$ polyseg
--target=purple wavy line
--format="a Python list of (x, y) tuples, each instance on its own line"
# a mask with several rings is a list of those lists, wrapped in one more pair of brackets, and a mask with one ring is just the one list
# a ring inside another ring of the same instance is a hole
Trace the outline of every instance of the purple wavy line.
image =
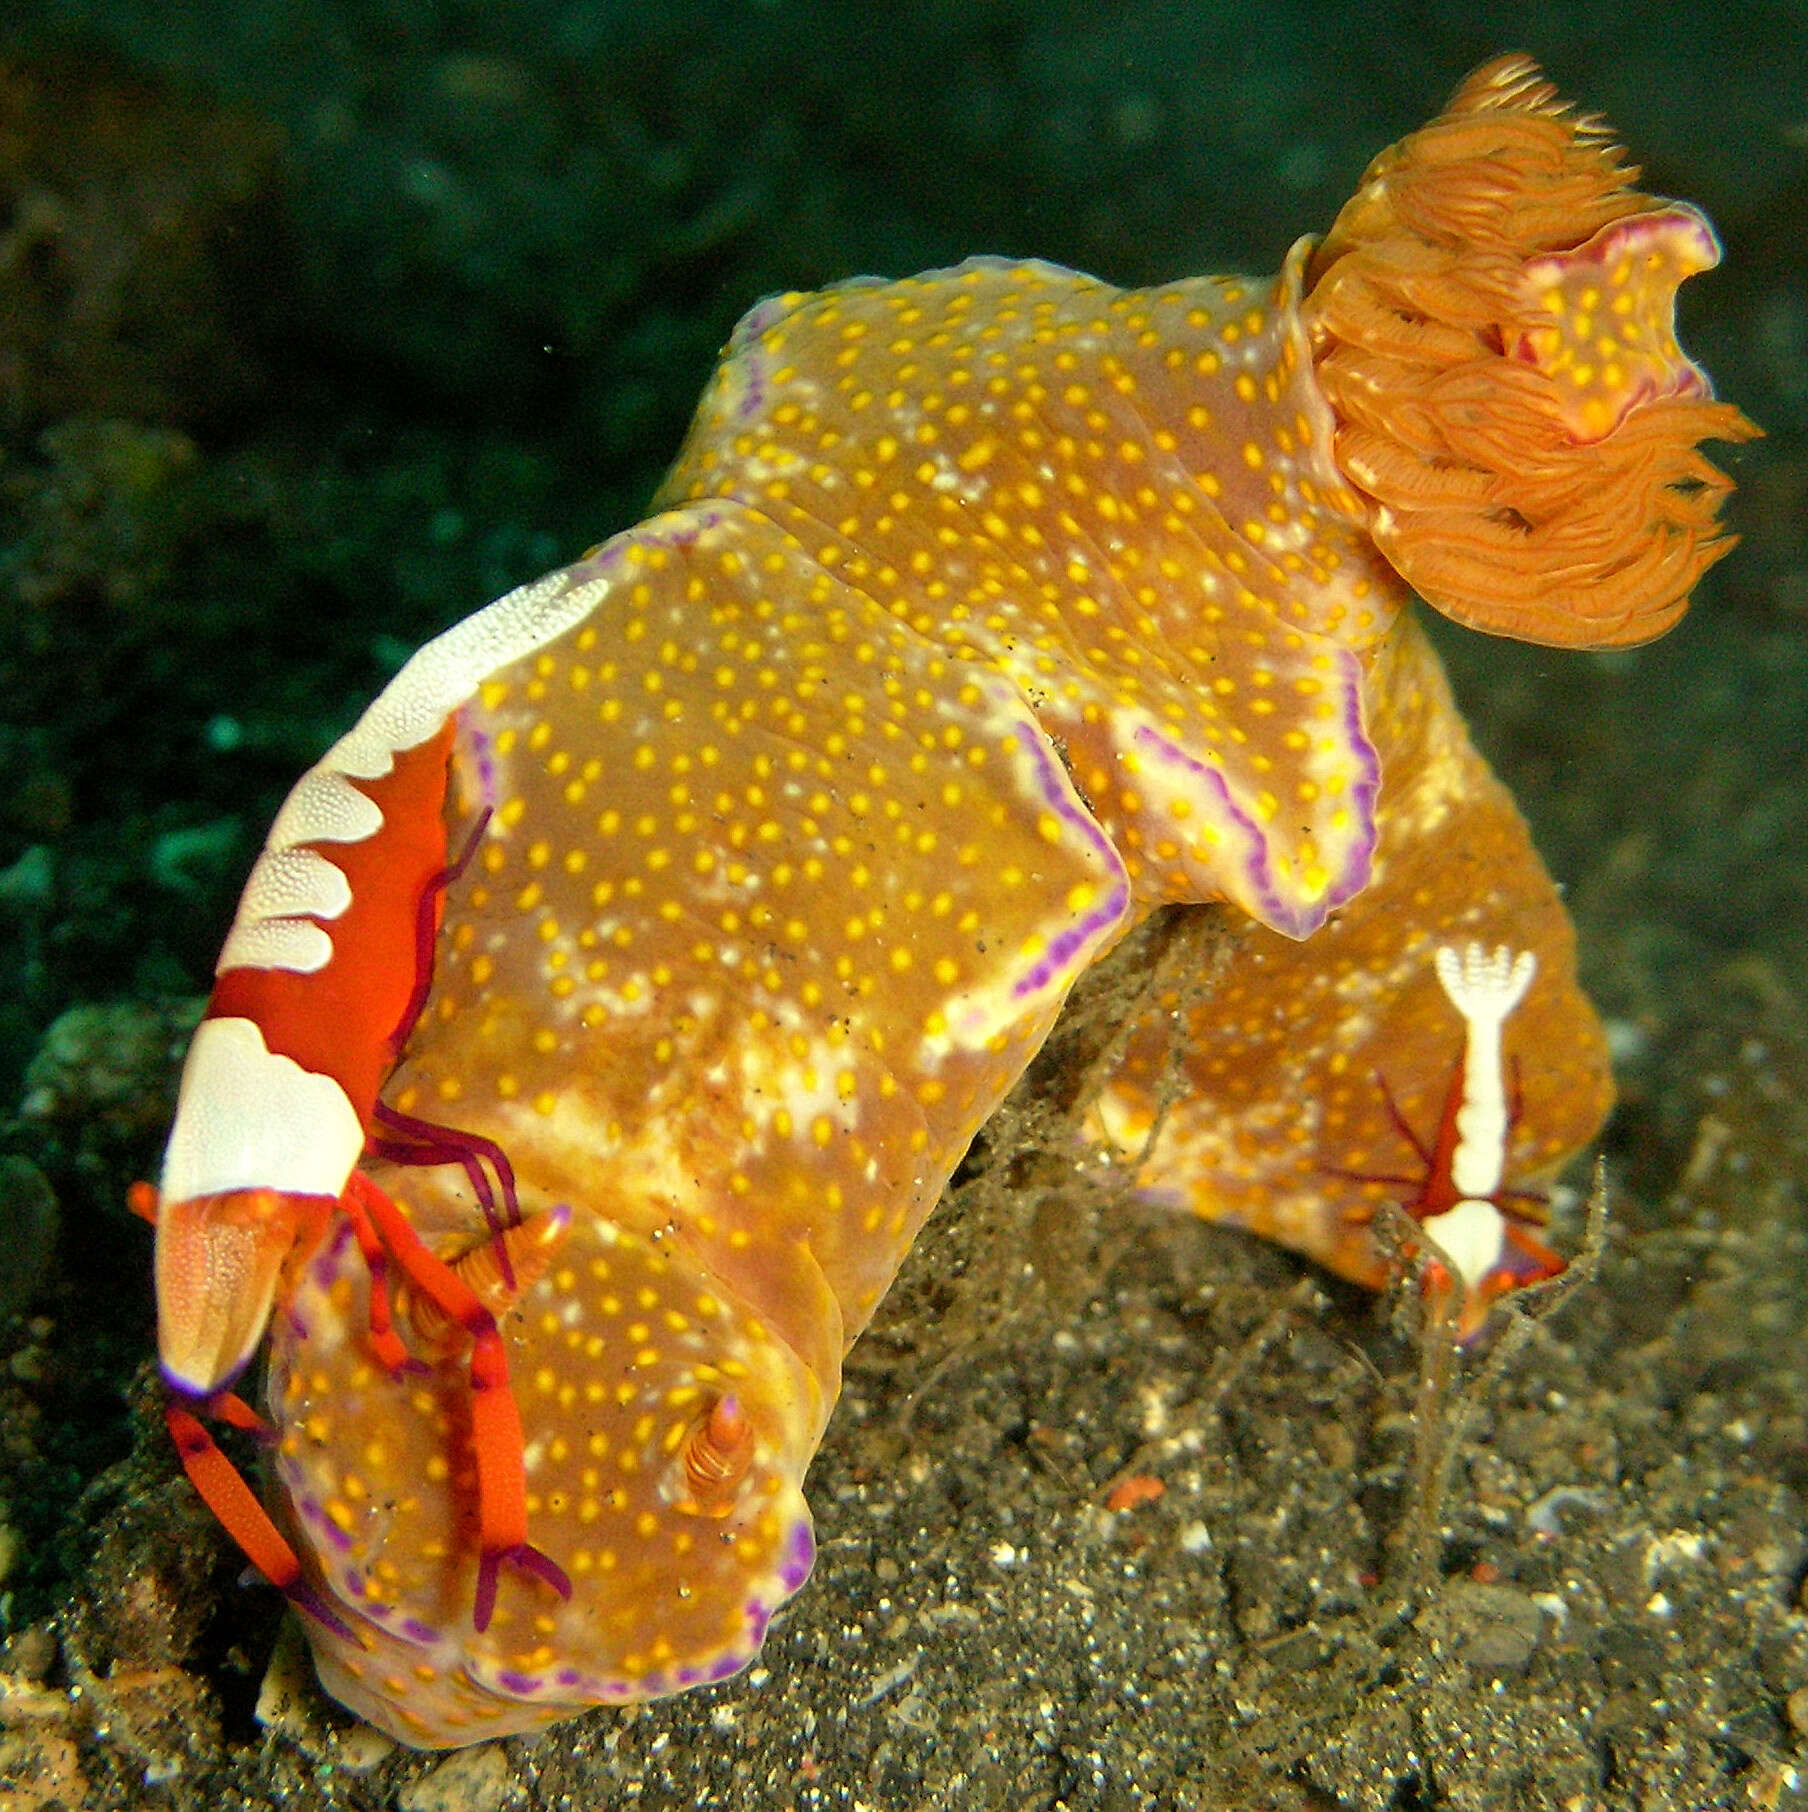
[(759, 351), (755, 342), (751, 340), (746, 348), (734, 360), (741, 385), (741, 394), (736, 405), (736, 415), (743, 425), (761, 414), (767, 402), (766, 372), (768, 361)]
[(474, 715), (466, 712), (465, 726), (471, 757), (476, 769), (478, 796), (487, 815), (501, 804), (493, 740)]
[(1327, 906), (1341, 905), (1368, 885), (1377, 836), (1375, 813), (1381, 782), (1380, 756), (1368, 738), (1362, 720), (1362, 671), (1355, 655), (1345, 654), (1342, 658), (1345, 681), (1344, 706), (1344, 728), (1351, 748), (1358, 752), (1362, 772), (1352, 791), (1365, 831), (1353, 847), (1352, 858), (1342, 889), (1332, 889)]
[(294, 1499), (295, 1506), (304, 1522), (325, 1538), (329, 1544), (343, 1554), (350, 1551), (354, 1545), (353, 1537), (337, 1525), (326, 1513), (318, 1498), (310, 1494)]
[(1281, 921), (1291, 916), (1284, 911), (1260, 852), (1266, 847), (1262, 831), (1252, 816), (1237, 807), (1224, 778), (1217, 770), (1196, 759), (1149, 725), (1137, 724), (1132, 739), (1171, 766), (1184, 767), (1217, 798), (1226, 817), (1245, 835), (1254, 852), (1245, 863), (1264, 921), (1277, 930), (1285, 929)]
[(1153, 727), (1138, 723), (1132, 739), (1170, 765), (1183, 767), (1203, 783), (1219, 801), (1227, 818), (1245, 834), (1251, 851), (1244, 864), (1263, 921), (1280, 934), (1303, 939), (1321, 926), (1331, 910), (1357, 893), (1367, 883), (1375, 840), (1373, 806), (1379, 785), (1379, 761), (1361, 723), (1360, 671), (1352, 655), (1341, 656), (1345, 669), (1343, 730), (1361, 765), (1361, 775), (1351, 791), (1366, 830), (1353, 844), (1340, 878), (1315, 905), (1285, 901), (1275, 885), (1266, 836), (1254, 818), (1237, 806), (1221, 773), (1186, 752)]
[(1014, 735), (1029, 754), (1035, 767), (1043, 796), (1059, 817), (1096, 850), (1107, 869), (1115, 874), (1116, 884), (1103, 902), (1055, 937), (1048, 951), (1013, 985), (1012, 996), (1016, 1000), (1043, 990), (1062, 969), (1071, 967), (1077, 953), (1123, 915), (1129, 902), (1129, 880), (1119, 854), (1096, 821), (1074, 799), (1038, 728), (1020, 724), (1014, 726)]
[(666, 516), (657, 516), (616, 535), (564, 570), (573, 586), (610, 576), (625, 562), (628, 548), (635, 545), (682, 549), (694, 543), (706, 530), (718, 526), (735, 506), (725, 507), (719, 499), (676, 507), (669, 514), (680, 514), (687, 519), (677, 528), (661, 528)]
[(780, 1580), (788, 1595), (796, 1592), (806, 1581), (814, 1563), (815, 1547), (812, 1527), (807, 1519), (800, 1518), (793, 1527), (786, 1555), (780, 1566)]
[[(781, 1590), (775, 1603), (757, 1591), (744, 1602), (742, 1635), (704, 1659), (631, 1679), (594, 1674), (567, 1664), (540, 1676), (503, 1668), (488, 1676), (495, 1690), (518, 1700), (573, 1697), (595, 1702), (626, 1703), (664, 1695), (679, 1688), (725, 1680), (742, 1671), (759, 1652), (776, 1609), (804, 1583), (815, 1557), (815, 1539), (807, 1516), (800, 1516), (793, 1524), (777, 1569)], [(441, 1632), (411, 1617), (403, 1623), (401, 1633), (422, 1644), (440, 1640)]]
[(775, 294), (761, 299), (745, 312), (736, 325), (730, 339), (730, 354), (741, 351), (743, 343), (764, 336), (768, 329), (796, 309), (796, 303), (786, 305), (783, 295)]

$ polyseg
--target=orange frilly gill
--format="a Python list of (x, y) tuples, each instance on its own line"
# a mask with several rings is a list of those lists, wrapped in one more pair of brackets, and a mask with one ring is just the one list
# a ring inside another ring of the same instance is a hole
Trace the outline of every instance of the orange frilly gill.
[[(298, 1603), (327, 1691), (407, 1744), (449, 1747), (724, 1678), (746, 1665), (813, 1560), (803, 1481), (857, 1339), (971, 1138), (1043, 1043), (1075, 978), (1159, 907), (1218, 902), (1247, 924), (1221, 984), (1186, 1018), (1174, 1100), (1168, 1011), (1134, 1034), (1086, 1125), (1152, 1196), (1254, 1230), (1376, 1288), (1401, 1262), (1375, 1225), (1389, 1199), (1418, 1223), (1420, 1272), (1467, 1334), (1504, 1290), (1555, 1272), (1536, 1188), (1597, 1132), (1612, 1096), (1603, 1034), (1576, 982), (1572, 928), (1509, 797), (1471, 746), (1409, 596), (1477, 629), (1561, 647), (1626, 647), (1668, 629), (1728, 540), (1716, 518), (1728, 485), (1697, 445), (1755, 433), (1676, 344), (1674, 294), (1719, 251), (1695, 209), (1647, 196), (1600, 123), (1570, 111), (1525, 59), (1477, 71), (1437, 120), (1379, 157), (1324, 239), (1301, 239), (1273, 281), (1202, 277), (1130, 292), (1050, 264), (995, 260), (763, 301), (737, 328), (651, 518), (565, 568), (509, 594), (425, 646), (291, 794), (248, 881), (188, 1063), (152, 1214), (168, 1417), (190, 1476), (255, 1562)], [(273, 1461), (262, 1502), (227, 1464), (201, 1416), (267, 1422)], [(262, 1419), (229, 1390), (266, 1345)]]

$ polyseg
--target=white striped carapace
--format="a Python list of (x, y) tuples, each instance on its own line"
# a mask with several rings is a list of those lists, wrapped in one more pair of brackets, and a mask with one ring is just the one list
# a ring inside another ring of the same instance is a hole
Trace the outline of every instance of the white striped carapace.
[[(1421, 1225), (1460, 1278), (1465, 1296), (1483, 1304), (1490, 1299), (1490, 1280), (1509, 1274), (1508, 1244), (1521, 1245), (1500, 1202), (1512, 1116), (1502, 1050), (1503, 1025), (1528, 991), (1536, 971), (1536, 954), (1500, 946), (1491, 952), (1473, 941), (1462, 949), (1444, 946), (1435, 951), (1435, 971), (1444, 993), (1466, 1023), (1465, 1049), (1449, 1096), (1421, 1201)], [(1551, 1256), (1538, 1247), (1539, 1263)]]
[(394, 1061), (421, 958), (418, 924), (425, 893), (446, 867), (445, 788), (451, 716), (495, 670), (546, 645), (588, 614), (611, 581), (603, 574), (578, 580), (582, 565), (521, 587), (422, 647), (352, 727), (293, 788), (250, 875), (216, 968), (217, 984), (187, 1058), (161, 1181), (155, 1260), (161, 1366), (173, 1387), (195, 1397), (219, 1390), (243, 1367), (263, 1334), (281, 1272), (306, 1227), (317, 1241), (327, 1219), (302, 1204), (338, 1202), (364, 1147), (381, 1082)]
[[(350, 1640), (349, 1627), (303, 1578), (299, 1559), (185, 1403), (222, 1406), (234, 1420), (255, 1419), (227, 1390), (262, 1338), (283, 1278), (317, 1249), (337, 1217), (350, 1221), (370, 1272), (371, 1351), (393, 1368), (408, 1356), (391, 1323), (387, 1279), (393, 1270), (435, 1314), (470, 1338), (471, 1420), (482, 1553), (473, 1619), (480, 1630), (489, 1623), (501, 1563), (508, 1560), (568, 1597), (566, 1574), (527, 1541), (522, 1430), (493, 1313), (457, 1269), (424, 1248), (403, 1213), (356, 1169), (367, 1146), (408, 1163), (465, 1163), (487, 1203), (482, 1163), (495, 1167), (508, 1208), (494, 1224), (497, 1267), (514, 1284), (513, 1246), (547, 1242), (522, 1228), (506, 1160), (489, 1142), (419, 1122), (390, 1124), (376, 1098), (428, 993), (442, 891), (471, 851), (447, 865), (447, 789), (455, 713), (497, 669), (539, 650), (585, 617), (612, 583), (606, 571), (581, 564), (519, 588), (423, 647), (290, 794), (251, 873), (216, 968), (216, 985), (185, 1065), (159, 1192), (140, 1187), (133, 1204), (154, 1221), (160, 1364), (175, 1393), (166, 1417), (188, 1476), (254, 1563), (311, 1616)], [(568, 1217), (533, 1222), (556, 1242)]]

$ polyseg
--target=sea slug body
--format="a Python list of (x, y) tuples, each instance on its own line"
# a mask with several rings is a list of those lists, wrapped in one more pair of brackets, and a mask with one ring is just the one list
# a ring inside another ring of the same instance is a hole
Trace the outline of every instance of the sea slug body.
[[(725, 1677), (746, 1664), (814, 1557), (803, 1479), (840, 1389), (841, 1366), (973, 1136), (1046, 1039), (1074, 980), (1159, 909), (1216, 907), (1245, 926), (1222, 983), (1199, 1005), (1157, 1001), (1088, 1111), (1085, 1134), (1115, 1151), (1149, 1197), (1251, 1228), (1370, 1286), (1390, 1279), (1375, 1206), (1399, 1200), (1448, 1256), (1465, 1334), (1501, 1292), (1556, 1265), (1517, 1203), (1595, 1135), (1612, 1099), (1605, 1039), (1576, 981), (1573, 931), (1511, 800), (1470, 744), (1409, 595), (1482, 629), (1560, 645), (1623, 645), (1662, 632), (1727, 542), (1715, 518), (1726, 485), (1697, 444), (1753, 432), (1675, 345), (1674, 290), (1718, 251), (1695, 211), (1642, 195), (1602, 127), (1565, 109), (1527, 61), (1478, 70), (1436, 122), (1381, 156), (1324, 240), (1301, 240), (1273, 280), (1200, 277), (1130, 292), (1046, 263), (993, 261), (761, 302), (738, 328), (649, 520), (430, 643), (294, 792), (249, 883), (187, 1071), (157, 1209), (160, 1341), (186, 1464), (235, 1534), (299, 1604), (328, 1691), (408, 1744), (449, 1747)], [(190, 1408), (216, 1404), (262, 1341), (273, 1458), (268, 1517), (235, 1488)]]

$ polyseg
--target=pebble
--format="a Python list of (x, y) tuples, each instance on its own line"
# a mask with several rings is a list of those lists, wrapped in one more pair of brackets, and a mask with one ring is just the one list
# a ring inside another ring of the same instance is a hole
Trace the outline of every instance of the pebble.
[(259, 1725), (301, 1743), (311, 1735), (317, 1719), (311, 1714), (312, 1676), (306, 1657), (304, 1639), (292, 1618), (284, 1620), (263, 1677), (253, 1713)]
[(1530, 1596), (1514, 1587), (1456, 1582), (1448, 1589), (1457, 1651), (1466, 1665), (1489, 1674), (1517, 1673), (1527, 1665), (1542, 1635), (1543, 1612)]
[(350, 1729), (335, 1734), (332, 1743), (332, 1753), (338, 1768), (353, 1774), (368, 1773), (396, 1752), (398, 1745), (395, 1740), (373, 1726), (360, 1722)]
[(322, 1701), (307, 1654), (305, 1639), (295, 1618), (285, 1619), (261, 1684), (254, 1715), (263, 1727), (292, 1741), (316, 1761), (355, 1775), (369, 1772), (394, 1753), (398, 1746), (390, 1736), (361, 1721), (341, 1730), (322, 1719)]
[(495, 1812), (502, 1804), (509, 1788), (509, 1766), (503, 1746), (493, 1743), (458, 1751), (401, 1790), (395, 1801), (399, 1812)]

